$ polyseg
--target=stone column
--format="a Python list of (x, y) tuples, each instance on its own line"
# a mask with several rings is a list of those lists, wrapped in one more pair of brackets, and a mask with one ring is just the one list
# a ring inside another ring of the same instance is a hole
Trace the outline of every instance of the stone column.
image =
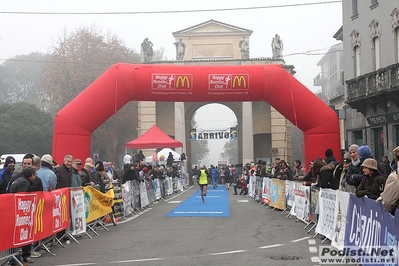
[(254, 156), (253, 135), (253, 127), (252, 106), (252, 102), (242, 102), (242, 130), (241, 134), (242, 140), (242, 152), (243, 164), (248, 163), (246, 162), (254, 161)]
[(282, 115), (275, 109), (271, 106), (271, 133), (272, 149), (278, 151), (272, 154), (272, 161), (278, 157), (283, 160), (287, 161), (288, 157), (292, 158), (292, 154), (293, 153), (289, 154), (288, 147), (288, 142), (290, 142), (290, 135), (287, 135), (287, 131), (290, 127), (290, 126), (286, 118)]
[(174, 131), (175, 139), (183, 143), (183, 147), (182, 148), (178, 148), (177, 147), (176, 152), (180, 153), (180, 154), (184, 152), (187, 156), (186, 148), (186, 144), (185, 117), (185, 109), (184, 102), (176, 102), (174, 103), (174, 107), (175, 113), (174, 111), (175, 121), (175, 127)]

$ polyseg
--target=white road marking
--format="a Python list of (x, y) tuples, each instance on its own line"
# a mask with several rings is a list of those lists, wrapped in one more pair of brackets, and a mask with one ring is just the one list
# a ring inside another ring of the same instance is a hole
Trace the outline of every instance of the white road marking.
[(237, 200), (237, 202), (250, 202), (247, 200)]
[(173, 212), (176, 214), (223, 214), (223, 212), (207, 212), (193, 211), (189, 211), (187, 212)]
[(181, 203), (181, 201), (171, 201), (167, 203), (172, 203), (176, 204), (177, 203)]
[(303, 240), (309, 239), (311, 237), (309, 236), (310, 237), (305, 237), (298, 239), (290, 241), (293, 243), (298, 242), (299, 242)]
[(131, 260), (119, 261), (115, 261), (109, 262), (114, 264), (119, 263), (124, 263), (139, 262), (153, 261), (157, 261), (164, 260), (163, 258), (153, 258), (149, 259), (143, 259)]
[(312, 253), (317, 253), (317, 247), (309, 247), (309, 252)]
[(314, 239), (309, 239), (308, 241), (309, 245), (315, 245), (316, 244), (316, 240)]
[(245, 250), (234, 250), (236, 251), (231, 251), (216, 253), (212, 253), (208, 255), (214, 255), (212, 256), (219, 255), (232, 254), (237, 253), (241, 253), (247, 251)]
[(59, 266), (79, 266), (90, 265), (94, 265), (98, 263), (82, 263), (80, 264), (70, 264), (56, 265)]
[(284, 246), (284, 244), (274, 244), (276, 245), (271, 245), (267, 246), (259, 247), (259, 249), (264, 249), (276, 247)]

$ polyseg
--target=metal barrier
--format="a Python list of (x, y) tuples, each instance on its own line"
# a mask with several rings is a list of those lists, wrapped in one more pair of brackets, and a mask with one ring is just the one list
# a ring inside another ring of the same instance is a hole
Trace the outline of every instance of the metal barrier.
[(18, 264), (21, 266), (23, 266), (23, 265), (17, 258), (20, 252), (20, 248), (12, 248), (14, 249), (3, 250), (5, 251), (0, 251), (0, 262), (2, 262), (1, 266), (2, 265), (6, 265), (10, 259), (13, 258), (16, 262)]

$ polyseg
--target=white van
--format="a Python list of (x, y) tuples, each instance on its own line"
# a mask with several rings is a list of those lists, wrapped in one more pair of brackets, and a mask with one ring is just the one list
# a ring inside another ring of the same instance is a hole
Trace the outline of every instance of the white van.
[(0, 161), (0, 169), (3, 169), (4, 164), (7, 157), (10, 156), (14, 157), (14, 158), (16, 162), (16, 167), (20, 166), (22, 163), (23, 157), (27, 154), (3, 154), (2, 156), (1, 154)]

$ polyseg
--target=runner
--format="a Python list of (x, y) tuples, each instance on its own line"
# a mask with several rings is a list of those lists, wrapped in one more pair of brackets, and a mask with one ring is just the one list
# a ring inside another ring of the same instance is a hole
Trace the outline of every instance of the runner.
[(200, 170), (199, 182), (201, 193), (202, 202), (204, 203), (204, 197), (206, 197), (207, 190), (208, 178), (209, 175), (207, 170), (205, 166), (206, 165), (201, 165)]

